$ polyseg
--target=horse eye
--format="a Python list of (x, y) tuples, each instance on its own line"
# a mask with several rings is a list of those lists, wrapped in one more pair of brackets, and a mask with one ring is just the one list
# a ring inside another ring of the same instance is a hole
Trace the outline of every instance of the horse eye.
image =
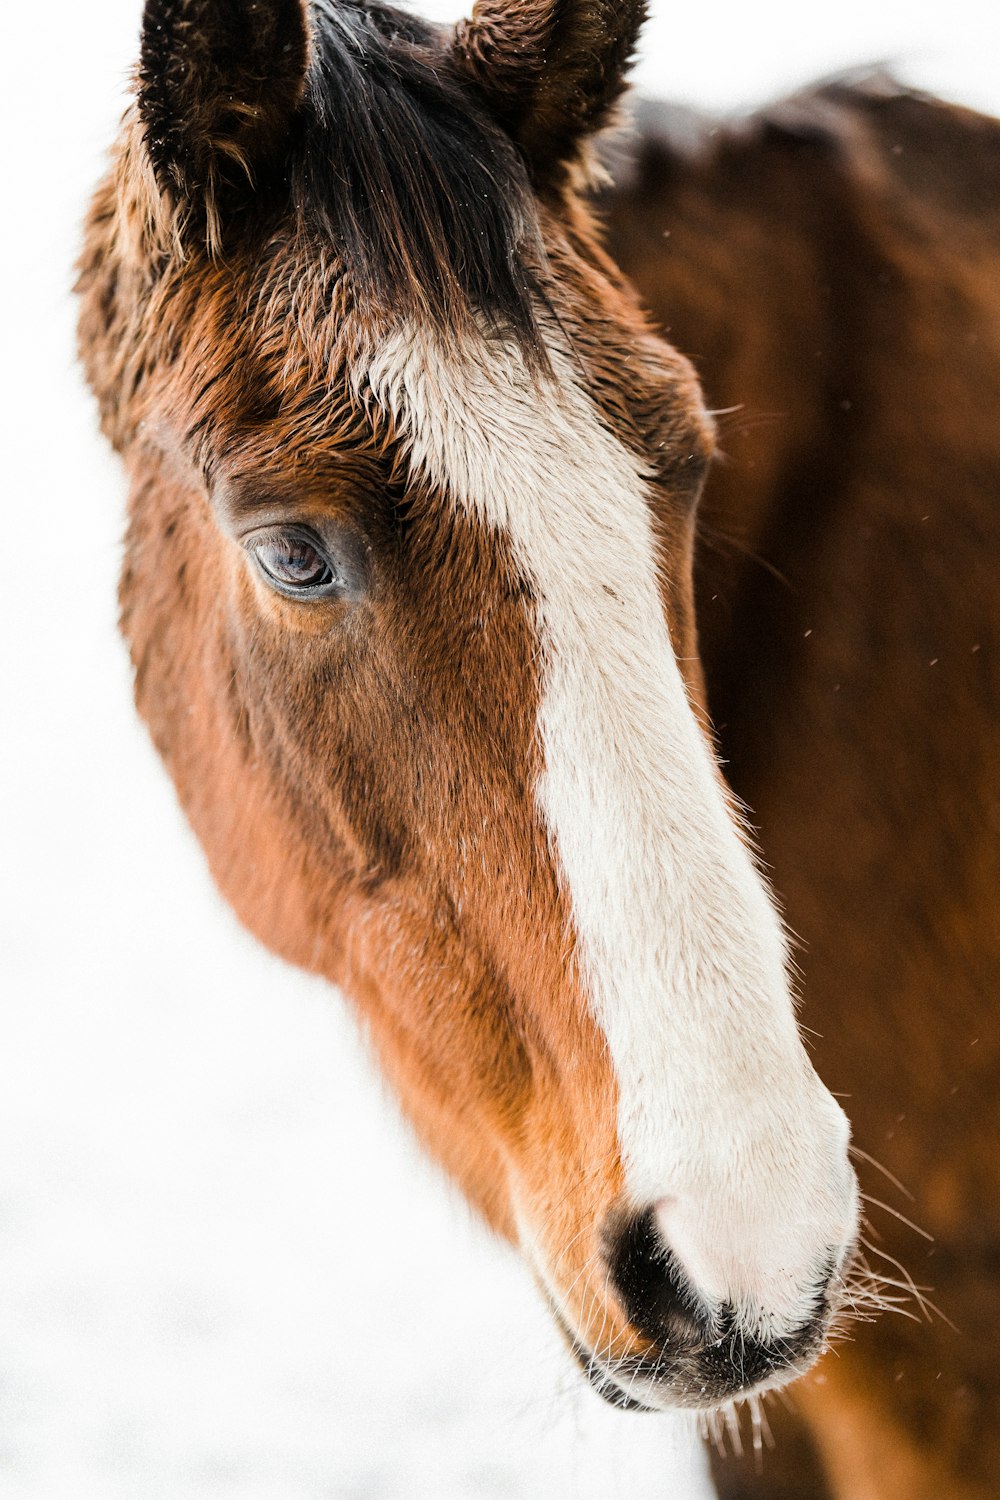
[(302, 533), (287, 532), (269, 532), (252, 538), (248, 544), (248, 549), (266, 580), (284, 594), (312, 597), (330, 592), (337, 582), (330, 563), (313, 540)]

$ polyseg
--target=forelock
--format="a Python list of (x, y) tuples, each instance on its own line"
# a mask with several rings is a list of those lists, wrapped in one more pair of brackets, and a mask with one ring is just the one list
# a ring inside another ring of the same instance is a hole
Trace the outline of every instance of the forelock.
[(535, 316), (542, 254), (535, 207), (523, 162), (513, 144), (493, 122), (450, 63), (445, 32), (414, 17), (386, 7), (315, 0), (312, 54), (299, 139), (290, 171), (293, 205), (302, 233), (332, 247), (363, 301), (393, 317), (428, 319), (443, 329), (460, 330), (483, 318), (528, 349), (539, 346)]

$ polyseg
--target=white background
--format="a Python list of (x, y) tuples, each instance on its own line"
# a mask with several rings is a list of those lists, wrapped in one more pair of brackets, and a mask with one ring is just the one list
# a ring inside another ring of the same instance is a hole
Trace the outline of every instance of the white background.
[[(44, 7), (4, 6), (0, 44), (4, 213), (2, 475), (3, 834), (3, 995), (0, 1013), (0, 1497), (4, 1500), (278, 1500), (618, 1496), (634, 1489), (678, 1500), (699, 1494), (692, 1442), (665, 1420), (612, 1414), (581, 1386), (514, 1256), (491, 1244), (411, 1147), (333, 992), (280, 966), (243, 935), (216, 898), (160, 768), (132, 716), (125, 658), (114, 631), (114, 594), (124, 490), (74, 366), (70, 282), (81, 210), (120, 111), (137, 37), (139, 0), (50, 0)], [(645, 89), (727, 109), (855, 62), (890, 59), (912, 80), (1000, 111), (1000, 23), (996, 7), (971, 3), (729, 4), (659, 8), (648, 30), (639, 78)]]

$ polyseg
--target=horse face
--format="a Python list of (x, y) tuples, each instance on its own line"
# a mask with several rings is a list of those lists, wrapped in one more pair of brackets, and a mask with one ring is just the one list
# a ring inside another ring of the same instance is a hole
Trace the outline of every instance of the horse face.
[(417, 1130), (493, 1226), (518, 1244), (591, 1381), (618, 1405), (709, 1405), (796, 1374), (821, 1347), (857, 1227), (845, 1119), (808, 1064), (794, 1021), (782, 931), (712, 757), (701, 701), (690, 582), (694, 508), (713, 440), (691, 367), (653, 334), (599, 247), (578, 193), (588, 137), (616, 99), (640, 15), (626, 6), (532, 7), (483, 6), (453, 34), (386, 11), (270, 1), (222, 9), (202, 0), (149, 0), (138, 101), (92, 215), (82, 277), (84, 355), (110, 431), (133, 473), (133, 494), (122, 598), (141, 707), (224, 892), (253, 931), (289, 959), (329, 976), (354, 1000)]

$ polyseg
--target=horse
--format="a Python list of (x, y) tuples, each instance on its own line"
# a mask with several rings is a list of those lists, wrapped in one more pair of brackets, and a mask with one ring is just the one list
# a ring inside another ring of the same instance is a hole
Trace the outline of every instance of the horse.
[[(818, 785), (848, 866), (867, 869), (833, 736), (814, 776), (783, 675), (817, 693), (811, 655), (758, 639), (781, 621), (756, 569), (705, 557), (713, 515), (764, 555), (788, 535), (810, 559), (841, 542), (808, 485), (846, 481), (851, 454), (839, 428), (824, 442), (806, 388), (768, 450), (773, 468), (736, 504), (735, 466), (712, 460), (727, 417), (708, 411), (692, 360), (657, 331), (690, 296), (691, 343), (714, 399), (732, 366), (711, 357), (743, 336), (743, 247), (712, 235), (712, 171), (656, 144), (601, 204), (596, 138), (616, 112), (643, 16), (639, 0), (482, 0), (458, 27), (435, 27), (387, 6), (342, 0), (146, 0), (134, 99), (89, 212), (79, 273), (81, 354), (105, 430), (131, 481), (120, 611), (134, 666), (136, 700), (222, 892), (251, 931), (288, 960), (329, 979), (352, 1003), (417, 1134), (492, 1229), (517, 1246), (582, 1374), (614, 1406), (711, 1411), (767, 1393), (808, 1370), (846, 1319), (886, 1299), (857, 1249), (861, 1210), (845, 1114), (814, 1068), (796, 1021), (791, 949), (741, 802), (721, 777), (716, 732), (759, 821), (794, 924), (813, 941), (822, 924), (795, 887), (782, 839), (808, 839)], [(682, 256), (631, 284), (605, 247), (598, 207), (626, 271), (683, 184), (697, 207), (719, 267), (685, 279)], [(791, 326), (809, 337), (809, 216), (787, 254), (805, 299)], [(744, 395), (757, 404), (778, 363), (750, 337)], [(879, 1404), (840, 1381), (831, 1423)], [(860, 974), (846, 990), (866, 1018), (884, 995)], [(801, 156), (837, 154), (807, 119)], [(721, 323), (725, 264), (733, 269), (728, 345)], [(760, 254), (746, 192), (740, 226)]]

